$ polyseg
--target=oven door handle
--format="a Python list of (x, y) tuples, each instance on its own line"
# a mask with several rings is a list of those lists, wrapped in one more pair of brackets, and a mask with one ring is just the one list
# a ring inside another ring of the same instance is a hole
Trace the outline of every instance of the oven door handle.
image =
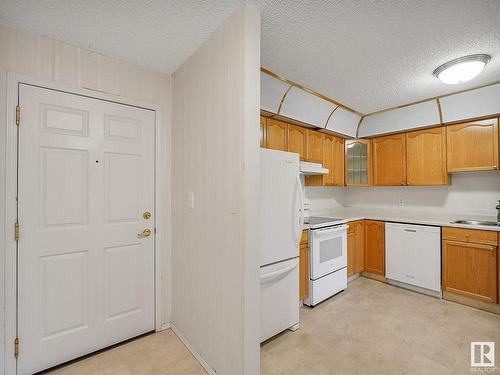
[(264, 274), (260, 275), (260, 281), (261, 283), (265, 283), (274, 279), (293, 270), (293, 269), (297, 268), (298, 264), (298, 262), (297, 262), (292, 265), (282, 269)]
[(347, 223), (342, 225), (331, 228), (315, 229), (310, 231), (313, 233), (311, 234), (316, 235), (323, 235), (325, 234), (338, 232), (346, 230), (348, 227)]

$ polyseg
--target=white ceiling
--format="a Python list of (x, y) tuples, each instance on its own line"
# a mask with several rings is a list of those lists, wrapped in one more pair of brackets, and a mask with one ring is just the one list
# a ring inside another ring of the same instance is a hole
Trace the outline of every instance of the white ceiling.
[[(255, 0), (262, 9), (262, 66), (365, 113), (500, 80), (500, 0), (405, 0), (325, 1)], [(164, 72), (171, 73), (215, 30), (225, 17), (235, 10), (241, 0), (168, 0), (139, 1), (135, 0), (88, 1), (72, 0), (38, 1), (0, 0), (0, 22), (93, 50), (97, 52)], [(492, 55), (492, 60), (480, 76), (465, 84), (448, 86), (443, 84), (432, 76), (432, 72), (438, 65), (454, 58), (473, 53), (486, 53)]]

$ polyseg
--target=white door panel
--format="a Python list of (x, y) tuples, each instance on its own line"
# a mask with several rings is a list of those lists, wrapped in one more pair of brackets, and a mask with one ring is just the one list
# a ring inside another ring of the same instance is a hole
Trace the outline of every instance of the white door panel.
[[(58, 364), (154, 329), (154, 236), (145, 237), (137, 236), (146, 228), (154, 230), (154, 112), (147, 110), (21, 84), (19, 94), (22, 117), (19, 142), (19, 219), (23, 233), (19, 242), (19, 335), (22, 351), (18, 361), (19, 374), (29, 374)], [(142, 218), (145, 211), (151, 212), (151, 219)]]

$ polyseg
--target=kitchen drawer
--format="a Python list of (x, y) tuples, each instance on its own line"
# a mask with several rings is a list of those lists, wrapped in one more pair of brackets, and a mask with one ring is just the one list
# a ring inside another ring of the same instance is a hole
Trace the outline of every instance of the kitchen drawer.
[(307, 245), (308, 243), (308, 232), (310, 231), (306, 230), (303, 230), (300, 243), (302, 245)]
[(448, 240), (482, 244), (498, 246), (498, 233), (495, 231), (491, 231), (468, 229), (448, 227), (443, 227), (442, 234), (443, 239)]

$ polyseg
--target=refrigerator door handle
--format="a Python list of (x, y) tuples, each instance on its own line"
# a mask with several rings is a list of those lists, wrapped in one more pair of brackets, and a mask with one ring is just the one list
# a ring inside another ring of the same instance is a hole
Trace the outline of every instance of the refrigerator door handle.
[(295, 213), (294, 218), (294, 222), (297, 223), (298, 221), (298, 225), (296, 228), (296, 234), (295, 241), (296, 247), (299, 247), (299, 245), (304, 223), (304, 192), (303, 192), (299, 175), (298, 174), (296, 178), (297, 182), (297, 186), (299, 194), (299, 199), (300, 205), (298, 210), (299, 216), (297, 219), (297, 210)]
[(260, 275), (260, 281), (261, 283), (265, 283), (270, 281), (278, 277), (291, 271), (296, 268), (297, 268), (298, 264), (299, 263), (294, 263), (294, 264), (283, 269), (282, 269), (264, 274)]

